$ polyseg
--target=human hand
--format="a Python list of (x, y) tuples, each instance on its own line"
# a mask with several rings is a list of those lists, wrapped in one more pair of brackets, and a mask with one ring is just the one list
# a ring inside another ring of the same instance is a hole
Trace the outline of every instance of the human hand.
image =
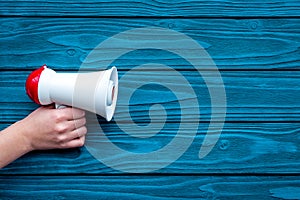
[(79, 147), (83, 146), (85, 141), (85, 136), (87, 132), (86, 125), (85, 112), (79, 109), (68, 107), (60, 109), (54, 109), (53, 106), (49, 106), (45, 107), (40, 107), (18, 123), (22, 125), (23, 129), (22, 133), (25, 139), (28, 143), (31, 150), (36, 150), (57, 149), (57, 148), (61, 149)]

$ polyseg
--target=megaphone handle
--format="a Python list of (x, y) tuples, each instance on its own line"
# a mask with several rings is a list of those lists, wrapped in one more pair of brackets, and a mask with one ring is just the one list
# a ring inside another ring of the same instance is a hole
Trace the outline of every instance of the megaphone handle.
[(67, 106), (60, 104), (56, 104), (55, 102), (55, 108), (58, 109), (66, 108)]

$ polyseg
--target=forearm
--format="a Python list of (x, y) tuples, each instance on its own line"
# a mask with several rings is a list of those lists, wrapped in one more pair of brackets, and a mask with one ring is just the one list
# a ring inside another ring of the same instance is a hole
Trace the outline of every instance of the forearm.
[(22, 121), (20, 121), (13, 124), (7, 128), (0, 132), (0, 168), (4, 167), (5, 166), (18, 158), (32, 150), (31, 146), (30, 145), (30, 141), (23, 135), (25, 135), (26, 127), (23, 126)]

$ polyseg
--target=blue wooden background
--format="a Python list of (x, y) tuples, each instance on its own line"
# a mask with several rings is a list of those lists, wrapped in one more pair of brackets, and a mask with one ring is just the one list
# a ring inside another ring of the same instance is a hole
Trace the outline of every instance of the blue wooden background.
[[(0, 2), (0, 117), (0, 129), (4, 128), (26, 116), (37, 106), (29, 100), (24, 91), (24, 82), (30, 72), (45, 63), (56, 70), (78, 70), (85, 56), (102, 41), (122, 31), (137, 27), (154, 26), (172, 29), (186, 34), (204, 46), (217, 65), (223, 78), (227, 96), (227, 113), (225, 126), (220, 139), (210, 154), (203, 159), (198, 159), (198, 152), (210, 118), (209, 101), (203, 101), (201, 105), (201, 123), (196, 137), (193, 143), (180, 159), (165, 168), (146, 174), (130, 174), (120, 172), (106, 166), (97, 160), (84, 148), (31, 152), (11, 164), (0, 171), (0, 199), (24, 198), (29, 199), (73, 199), (82, 198), (105, 199), (259, 199), (300, 199), (300, 137), (299, 133), (300, 125), (300, 2), (293, 0), (263, 0), (259, 1), (221, 0), (204, 1), (200, 0), (148, 1), (94, 0), (82, 1), (66, 0), (61, 2), (56, 0), (39, 1), (8, 0)], [(160, 100), (156, 91), (148, 87), (130, 106), (132, 115), (136, 123), (143, 123), (149, 121), (149, 104), (162, 103), (169, 115), (168, 124), (162, 133), (152, 139), (137, 143), (124, 135), (113, 123), (103, 123), (112, 141), (122, 144), (127, 148), (134, 147), (136, 152), (163, 146), (176, 134), (180, 120), (178, 106), (167, 92)], [(198, 97), (205, 96), (204, 85), (196, 81), (197, 75), (184, 61), (173, 55), (161, 52), (157, 54), (146, 52), (131, 54), (119, 60), (120, 76), (133, 67), (151, 61), (167, 64), (181, 72), (198, 91)], [(127, 106), (121, 102), (116, 111), (125, 124), (128, 116), (122, 112), (122, 106)], [(152, 72), (143, 72), (142, 76), (163, 76), (164, 71)], [(193, 114), (185, 117), (193, 121)], [(135, 164), (125, 163), (133, 169)], [(192, 107), (185, 108), (192, 111)]]

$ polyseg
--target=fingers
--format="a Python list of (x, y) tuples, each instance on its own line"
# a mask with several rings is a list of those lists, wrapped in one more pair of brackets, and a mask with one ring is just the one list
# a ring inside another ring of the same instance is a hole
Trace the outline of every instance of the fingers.
[(87, 130), (85, 126), (83, 126), (79, 128), (67, 133), (59, 135), (58, 138), (58, 148), (69, 148), (80, 147), (84, 145), (85, 137), (87, 133)]
[(85, 112), (79, 109), (68, 107), (66, 108), (58, 109), (57, 111), (59, 112), (60, 118), (58, 125), (60, 131), (58, 131), (59, 135), (56, 137), (60, 138), (58, 139), (59, 143), (59, 148), (69, 148), (80, 147), (84, 145), (85, 137), (87, 133), (87, 129), (85, 125), (86, 123)]
[(84, 136), (87, 134), (87, 128), (84, 126), (81, 127), (72, 131), (67, 134), (67, 138), (69, 141), (72, 140), (83, 137)]
[(85, 140), (85, 136), (84, 136), (77, 138), (67, 142), (61, 147), (63, 148), (71, 148), (82, 147), (84, 144)]
[(69, 145), (70, 148), (81, 147), (84, 145), (85, 141), (85, 136), (84, 136), (82, 137), (81, 137), (77, 139), (70, 141), (68, 145)]
[(57, 114), (56, 118), (61, 121), (70, 120), (79, 119), (84, 117), (85, 116), (85, 112), (82, 110), (76, 108), (66, 107), (67, 108), (58, 109), (56, 110)]
[(79, 118), (81, 119), (70, 120), (72, 121), (67, 121), (65, 122), (65, 126), (67, 127), (66, 131), (70, 131), (69, 132), (77, 129), (83, 126), (85, 126), (86, 122), (86, 118)]
[(71, 121), (67, 121), (66, 123), (67, 125), (61, 127), (66, 127), (61, 129), (63, 129), (64, 130), (60, 132), (62, 136), (58, 136), (62, 138), (63, 138), (63, 142), (69, 141), (74, 139), (79, 138), (86, 135), (87, 131), (87, 129), (85, 125), (86, 123), (86, 119), (84, 118), (80, 118), (82, 119), (79, 119)]
[(84, 118), (80, 118), (82, 119), (78, 119), (70, 121), (67, 122), (69, 127), (69, 131), (65, 133), (64, 139), (65, 138), (63, 147), (65, 148), (69, 148), (80, 147), (84, 145), (84, 142), (85, 136), (87, 133), (87, 129), (85, 125), (86, 123), (86, 119)]
[(84, 117), (85, 116), (85, 112), (82, 110), (75, 108), (70, 108), (71, 110), (73, 120), (74, 119), (79, 119)]

